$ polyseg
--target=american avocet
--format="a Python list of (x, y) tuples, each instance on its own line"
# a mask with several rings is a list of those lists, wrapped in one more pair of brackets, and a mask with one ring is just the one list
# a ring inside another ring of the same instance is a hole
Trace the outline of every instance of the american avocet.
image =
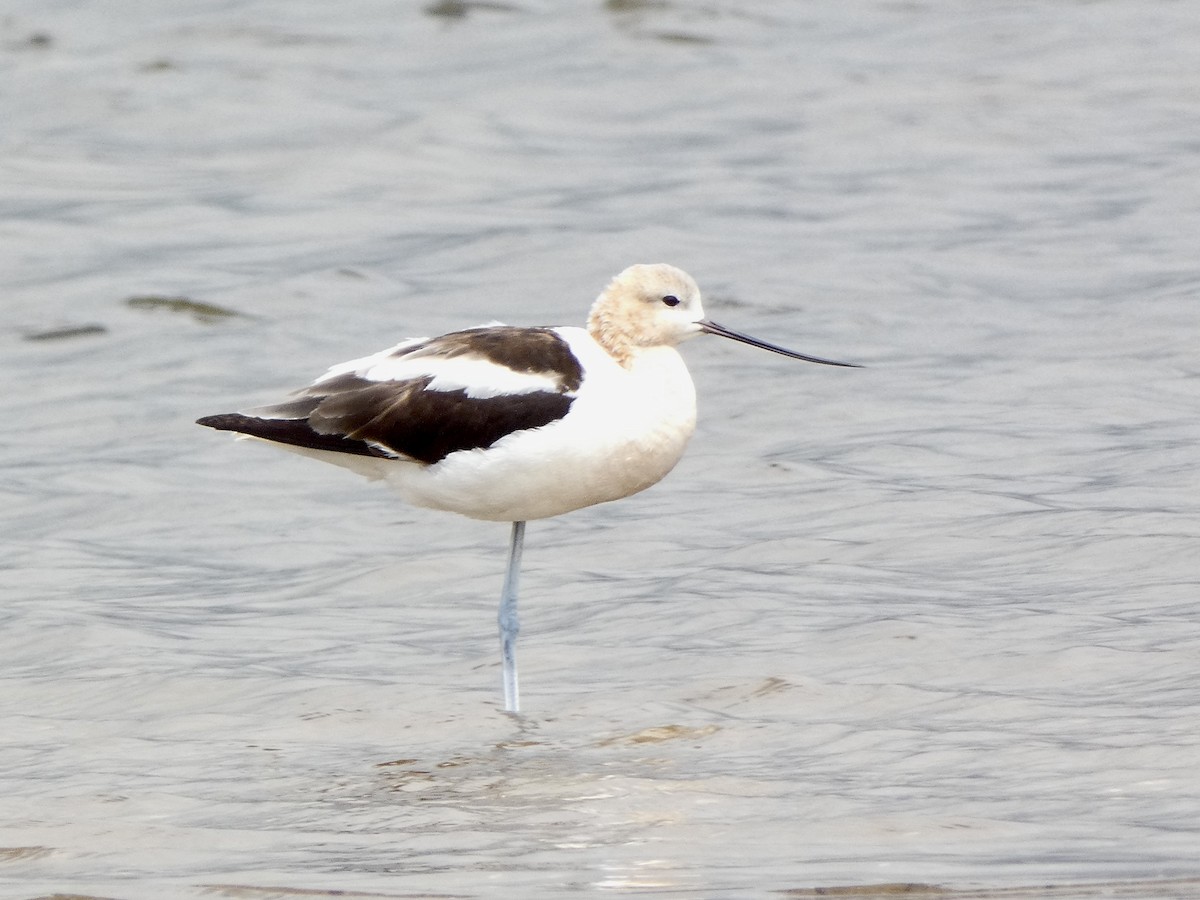
[(804, 355), (726, 328), (705, 318), (697, 283), (677, 267), (661, 264), (632, 266), (615, 277), (591, 307), (586, 328), (482, 326), (431, 338), (410, 339), (376, 354), (337, 365), (283, 404), (201, 418), (198, 424), (272, 442), (288, 450), (337, 464), (392, 485), (411, 503), (479, 519), (513, 523), (499, 615), (505, 709), (520, 709), (514, 647), (518, 633), (517, 584), (526, 522), (629, 496), (658, 482), (676, 465), (695, 427), (696, 413), (694, 386), (676, 345), (700, 333), (714, 334), (797, 359), (831, 366), (853, 365)]

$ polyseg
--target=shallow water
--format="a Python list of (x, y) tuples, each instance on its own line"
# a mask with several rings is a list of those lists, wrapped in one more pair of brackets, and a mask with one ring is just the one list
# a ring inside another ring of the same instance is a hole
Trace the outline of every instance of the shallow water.
[[(1200, 180), (1200, 12), (1189, 5), (1115, 2), (989, 5), (728, 3), (361, 3), (90, 4), (17, 0), (0, 20), (1, 373), (6, 437), (0, 441), (0, 735), (0, 886), (7, 898), (72, 893), (110, 897), (471, 896), (630, 893), (725, 897), (802, 896), (837, 886), (934, 885), (965, 896), (1200, 896), (1197, 582), (1200, 571), (1197, 184)], [(711, 339), (686, 347), (701, 398), (701, 427), (678, 471), (641, 497), (529, 526), (523, 580), (522, 717), (501, 713), (494, 620), (508, 528), (417, 511), (344, 472), (202, 431), (194, 417), (269, 400), (338, 362), (401, 339), (487, 321), (578, 323), (606, 279), (630, 262), (662, 260), (695, 274), (716, 320), (801, 350), (868, 364), (861, 372), (808, 366)]]

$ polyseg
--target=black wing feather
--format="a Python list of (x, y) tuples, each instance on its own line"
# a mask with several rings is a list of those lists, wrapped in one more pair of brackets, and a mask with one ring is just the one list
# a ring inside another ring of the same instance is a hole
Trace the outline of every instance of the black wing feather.
[[(483, 398), (471, 398), (464, 390), (444, 391), (426, 389), (432, 378), (403, 382), (375, 382), (345, 374), (307, 390), (305, 398), (258, 411), (264, 415), (226, 414), (201, 418), (199, 424), (305, 448), (376, 457), (403, 457), (434, 464), (455, 451), (486, 448), (513, 432), (544, 426), (567, 415), (574, 398), (565, 394), (543, 391)], [(269, 415), (309, 408), (305, 418), (273, 418)]]
[(237, 413), (199, 418), (198, 424), (304, 448), (373, 457), (406, 458), (432, 465), (456, 451), (488, 448), (506, 435), (551, 424), (567, 415), (583, 379), (583, 370), (564, 339), (551, 329), (497, 326), (452, 333), (435, 339), (404, 344), (395, 350), (394, 357), (451, 357), (471, 355), (518, 372), (552, 374), (558, 382), (558, 391), (543, 390), (474, 398), (464, 390), (429, 390), (434, 375), (401, 381), (369, 380), (352, 371), (323, 378), (281, 404)]
[(197, 420), (197, 424), (220, 430), (239, 433), (279, 443), (319, 450), (366, 456), (385, 456), (386, 454), (376, 451), (367, 443), (336, 434), (322, 434), (313, 430), (305, 419), (289, 420), (260, 418), (238, 413), (205, 416)]

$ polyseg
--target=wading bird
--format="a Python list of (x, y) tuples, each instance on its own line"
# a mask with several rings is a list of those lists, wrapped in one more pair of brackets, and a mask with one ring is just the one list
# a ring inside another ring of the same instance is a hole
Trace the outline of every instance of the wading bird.
[(242, 412), (203, 417), (197, 423), (271, 443), (387, 482), (412, 504), (480, 519), (513, 523), (499, 614), (505, 710), (520, 709), (516, 663), (518, 577), (526, 522), (629, 496), (659, 482), (680, 460), (697, 421), (694, 386), (676, 345), (701, 333), (717, 335), (800, 360), (832, 366), (854, 366), (801, 354), (729, 329), (705, 318), (699, 289), (691, 277), (673, 265), (634, 265), (618, 275), (594, 302), (585, 328), (487, 325), (431, 338), (410, 339), (376, 354), (337, 365), (285, 402)]

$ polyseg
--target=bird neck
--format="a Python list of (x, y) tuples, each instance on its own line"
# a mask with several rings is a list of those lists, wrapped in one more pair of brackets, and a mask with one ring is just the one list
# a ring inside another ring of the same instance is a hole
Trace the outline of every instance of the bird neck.
[(628, 321), (622, 317), (613, 315), (601, 304), (597, 304), (590, 312), (587, 324), (587, 330), (591, 337), (623, 368), (630, 369), (641, 348), (634, 332), (629, 326)]

